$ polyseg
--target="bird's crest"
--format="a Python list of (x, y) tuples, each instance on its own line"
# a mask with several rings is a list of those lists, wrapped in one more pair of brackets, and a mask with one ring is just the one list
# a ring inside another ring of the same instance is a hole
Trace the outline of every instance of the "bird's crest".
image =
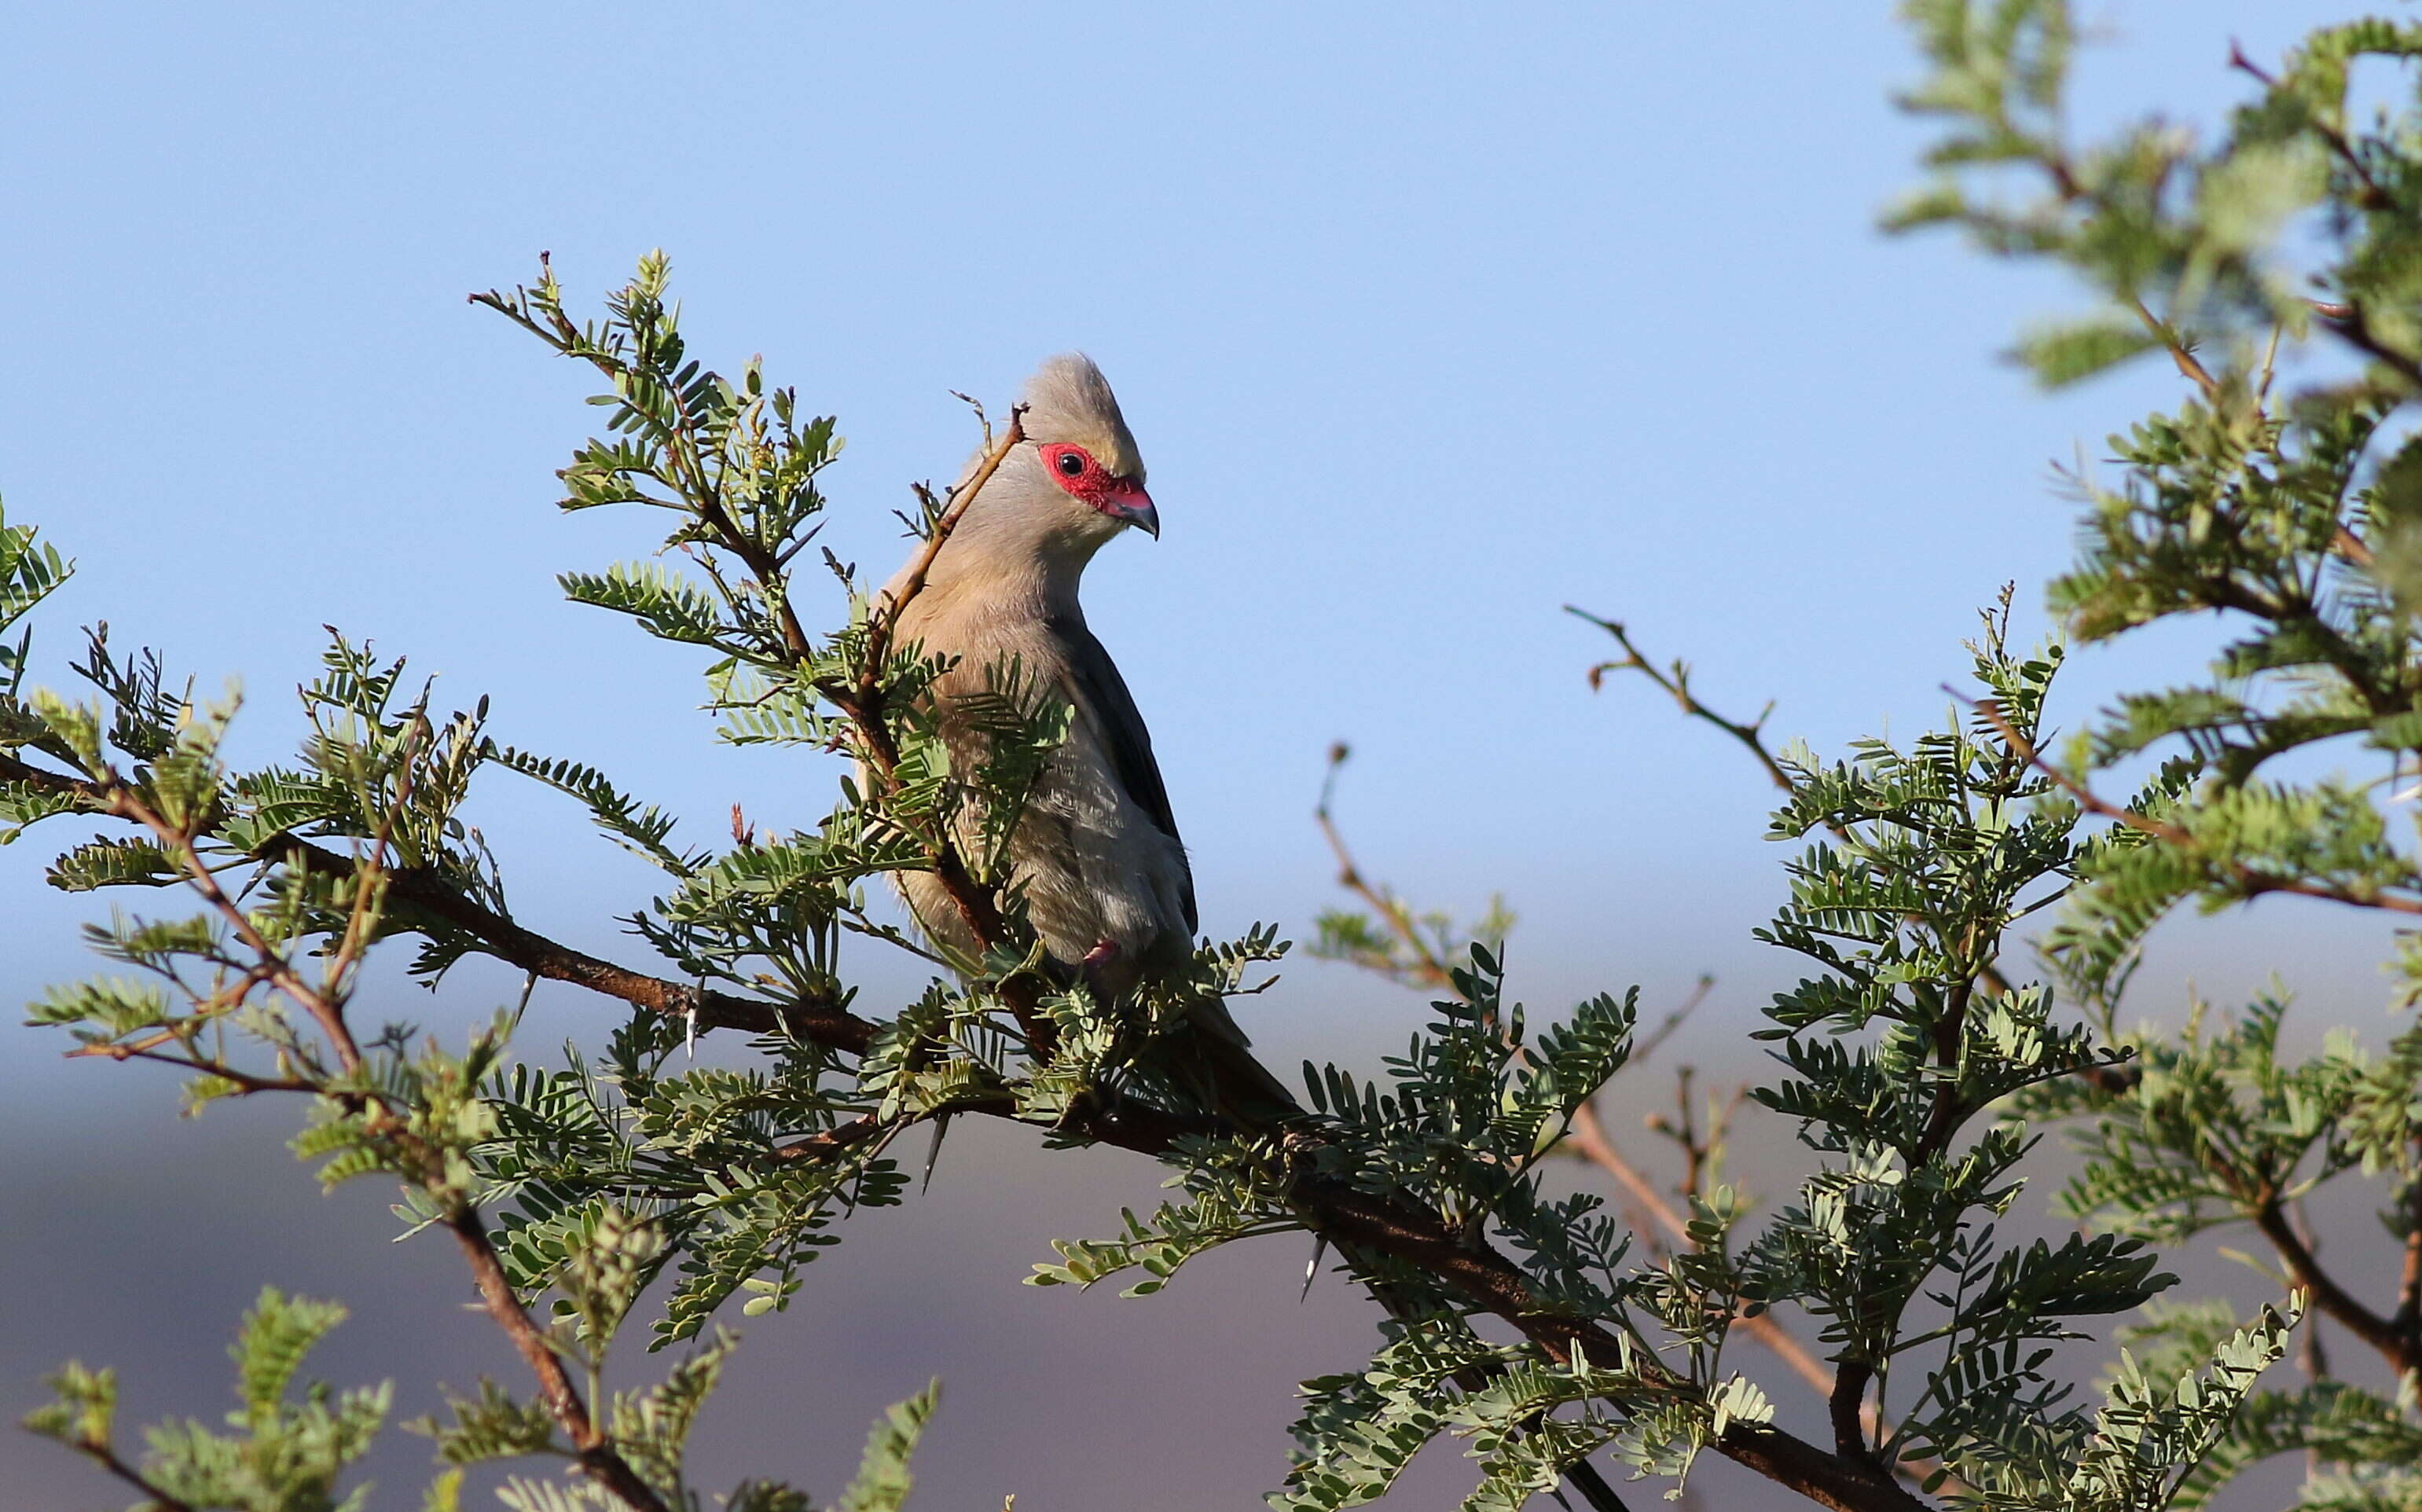
[(1022, 398), (1029, 409), (1024, 423), (1027, 436), (1041, 443), (1064, 442), (1082, 447), (1114, 477), (1142, 482), (1145, 469), (1137, 445), (1124, 418), (1113, 391), (1095, 364), (1085, 354), (1071, 353), (1047, 358), (1026, 384)]

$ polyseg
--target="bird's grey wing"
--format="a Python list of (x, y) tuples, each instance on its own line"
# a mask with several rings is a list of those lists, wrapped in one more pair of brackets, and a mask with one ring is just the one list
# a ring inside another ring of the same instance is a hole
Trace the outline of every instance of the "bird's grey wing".
[[(1081, 621), (1052, 617), (1047, 627), (1064, 650), (1075, 693), (1095, 715), (1115, 774), (1126, 794), (1173, 843), (1180, 838), (1162, 778), (1153, 752), (1149, 732), (1112, 659)], [(1181, 846), (1182, 904), (1188, 932), (1200, 927), (1189, 867), (1184, 859)]]

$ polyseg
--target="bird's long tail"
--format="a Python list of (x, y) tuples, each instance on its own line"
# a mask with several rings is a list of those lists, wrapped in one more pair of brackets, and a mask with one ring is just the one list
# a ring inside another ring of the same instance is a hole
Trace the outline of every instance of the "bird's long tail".
[(1219, 1114), (1247, 1129), (1260, 1130), (1304, 1117), (1303, 1109), (1286, 1084), (1251, 1053), (1250, 1041), (1219, 997), (1203, 997), (1189, 1005), (1188, 1017), (1193, 1030), (1185, 1063), (1174, 1069)]

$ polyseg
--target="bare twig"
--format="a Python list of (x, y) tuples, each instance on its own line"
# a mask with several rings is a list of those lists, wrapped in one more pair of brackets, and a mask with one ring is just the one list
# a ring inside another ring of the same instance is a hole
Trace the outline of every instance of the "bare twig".
[(1643, 1039), (1636, 1036), (1630, 1054), (1626, 1062), (1626, 1067), (1635, 1069), (1652, 1057), (1656, 1052), (1708, 998), (1715, 984), (1713, 974), (1702, 973), (1691, 992)]
[(1592, 689), (1600, 687), (1608, 671), (1638, 671), (1670, 696), (1687, 716), (1706, 721), (1738, 741), (1759, 762), (1773, 783), (1786, 794), (1792, 790), (1791, 778), (1763, 743), (1763, 728), (1774, 706), (1770, 701), (1754, 720), (1744, 723), (1722, 717), (1700, 701), (1691, 690), (1689, 664), (1677, 660), (1661, 669), (1636, 648), (1624, 624), (1600, 618), (1569, 604), (1565, 611), (1610, 633), (1626, 654), (1622, 658), (1596, 665), (1587, 672)]
[[(899, 620), (912, 601), (921, 592), (936, 559), (977, 496), (1010, 454), (1026, 439), (1022, 422), (1029, 406), (1021, 402), (1012, 407), (1007, 427), (966, 482), (951, 492), (949, 502), (933, 525), (919, 554), (913, 559), (897, 594), (887, 592), (878, 610), (870, 618), (867, 669), (877, 677)], [(861, 671), (861, 692), (872, 687)], [(992, 440), (988, 421), (985, 426), (987, 441)]]
[(1330, 811), (1335, 784), (1352, 748), (1342, 741), (1331, 744), (1315, 818), (1339, 867), (1337, 882), (1363, 901), (1410, 953), (1408, 963), (1390, 963), (1388, 972), (1410, 984), (1439, 991), (1454, 991), (1452, 969), (1420, 931), (1408, 906), (1389, 888), (1370, 882), (1359, 866)]

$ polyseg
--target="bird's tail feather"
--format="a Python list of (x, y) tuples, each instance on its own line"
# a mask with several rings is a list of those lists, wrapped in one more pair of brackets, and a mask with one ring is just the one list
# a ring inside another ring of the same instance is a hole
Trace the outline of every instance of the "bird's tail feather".
[(1259, 1129), (1303, 1118), (1303, 1109), (1288, 1087), (1250, 1052), (1250, 1041), (1219, 997), (1203, 997), (1189, 1006), (1188, 1018), (1195, 1031), (1187, 1079), (1217, 1113), (1249, 1129)]

